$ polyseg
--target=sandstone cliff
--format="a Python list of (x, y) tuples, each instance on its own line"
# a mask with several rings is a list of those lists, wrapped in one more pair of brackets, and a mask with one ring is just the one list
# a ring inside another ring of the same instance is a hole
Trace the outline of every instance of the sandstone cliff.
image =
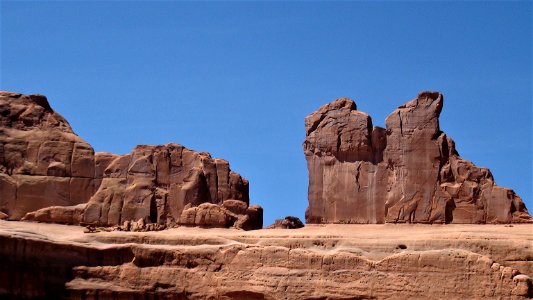
[(523, 202), (513, 190), (496, 185), (490, 170), (478, 167), (459, 156), (452, 139), (439, 129), (439, 116), (443, 106), (443, 95), (435, 92), (422, 92), (418, 97), (399, 107), (386, 118), (386, 128), (374, 127), (370, 115), (356, 110), (356, 104), (350, 99), (342, 98), (323, 106), (305, 119), (306, 135), (304, 150), (308, 165), (309, 176), (308, 207), (305, 218), (308, 223), (474, 223), (510, 223), (533, 222)]
[[(72, 224), (90, 224), (104, 226), (119, 225), (127, 221), (143, 220), (148, 223), (193, 225), (209, 227), (228, 227), (237, 224), (245, 229), (262, 228), (262, 209), (257, 206), (249, 206), (248, 181), (229, 169), (228, 161), (212, 158), (209, 153), (193, 151), (177, 144), (171, 144), (155, 146), (142, 145), (135, 147), (131, 153), (124, 155), (105, 153), (95, 153), (92, 147), (74, 133), (66, 120), (52, 109), (45, 96), (0, 92), (0, 211), (11, 220), (21, 219)], [(214, 205), (198, 207), (204, 203), (210, 203)]]

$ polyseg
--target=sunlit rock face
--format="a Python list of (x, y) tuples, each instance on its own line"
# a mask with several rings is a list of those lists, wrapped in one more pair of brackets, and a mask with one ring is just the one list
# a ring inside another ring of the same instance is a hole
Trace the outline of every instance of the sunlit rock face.
[(422, 92), (414, 99), (400, 106), (386, 118), (386, 128), (374, 127), (368, 114), (358, 111), (355, 102), (346, 98), (338, 99), (320, 108), (305, 118), (306, 138), (303, 146), (308, 165), (309, 176), (308, 205), (305, 219), (309, 223), (402, 223), (406, 222), (421, 223), (510, 223), (533, 222), (521, 198), (513, 190), (496, 185), (489, 169), (477, 167), (469, 161), (462, 159), (456, 150), (453, 140), (439, 129), (439, 116), (443, 106), (443, 95), (436, 92)]
[[(465, 224), (442, 226), (431, 226), (419, 224), (372, 225), (308, 225), (302, 228), (290, 229), (285, 222), (276, 223), (273, 229), (246, 231), (183, 227), (157, 232), (128, 232), (84, 233), (82, 227), (12, 221), (0, 221), (0, 281), (0, 299), (220, 299), (244, 300), (253, 299), (498, 299), (529, 299), (533, 298), (532, 224), (510, 226)], [(294, 224), (295, 218), (289, 217), (282, 220)], [(199, 206), (214, 206), (206, 203)]]
[(100, 181), (95, 178), (95, 156), (93, 148), (81, 138), (74, 134), (68, 122), (60, 115), (53, 111), (45, 97), (40, 95), (24, 95), (6, 92), (0, 92), (0, 210), (8, 215), (9, 219), (17, 220), (23, 217), (28, 212), (52, 205), (58, 205), (65, 206), (86, 203), (98, 188)]
[[(0, 92), (0, 210), (9, 220), (30, 220), (71, 224), (90, 224), (102, 226), (120, 225), (127, 221), (136, 221), (142, 218), (146, 223), (177, 224), (211, 227), (227, 227), (238, 224), (246, 229), (262, 228), (262, 208), (253, 206), (249, 208), (248, 181), (231, 170), (227, 161), (213, 158), (207, 152), (197, 152), (177, 144), (157, 145), (138, 145), (130, 154), (120, 155), (108, 153), (95, 153), (90, 145), (74, 133), (68, 122), (52, 109), (46, 97), (41, 95), (25, 95), (9, 92)], [(196, 207), (204, 203), (219, 205), (218, 209), (202, 207), (192, 220), (182, 211)], [(244, 208), (236, 214), (222, 204), (227, 200), (235, 201)], [(202, 212), (217, 211), (218, 218)]]

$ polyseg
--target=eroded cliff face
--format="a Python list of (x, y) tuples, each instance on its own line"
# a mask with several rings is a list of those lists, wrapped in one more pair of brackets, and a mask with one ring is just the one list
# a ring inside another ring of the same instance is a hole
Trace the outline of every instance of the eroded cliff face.
[(308, 223), (402, 223), (406, 222), (423, 223), (516, 223), (533, 221), (520, 197), (513, 190), (496, 185), (489, 169), (478, 167), (459, 156), (452, 139), (439, 129), (439, 116), (443, 106), (443, 95), (435, 92), (422, 92), (418, 97), (399, 107), (386, 118), (386, 129), (373, 126), (370, 116), (357, 110), (355, 102), (344, 97), (320, 108), (305, 119), (306, 135), (304, 150), (308, 164), (309, 176), (308, 207), (305, 218)]
[[(227, 161), (213, 158), (207, 152), (197, 152), (176, 144), (154, 146), (142, 145), (135, 147), (131, 153), (124, 155), (105, 153), (95, 153), (92, 147), (74, 133), (66, 120), (52, 109), (45, 96), (0, 92), (0, 210), (11, 220), (30, 220), (71, 224), (90, 224), (102, 226), (120, 225), (127, 221), (135, 221), (142, 219), (147, 223), (195, 225), (210, 227), (228, 227), (237, 224), (245, 229), (262, 228), (262, 209), (257, 206), (249, 206), (248, 181), (230, 169)], [(199, 207), (203, 203), (213, 204)]]
[(94, 165), (95, 157), (93, 148), (82, 139), (74, 134), (68, 122), (61, 116), (53, 111), (45, 97), (40, 95), (22, 95), (14, 93), (2, 92), (0, 96), (0, 210), (8, 215), (10, 219), (19, 220), (28, 212), (52, 205), (72, 205), (86, 203), (98, 188), (100, 180), (95, 174), (95, 169)]

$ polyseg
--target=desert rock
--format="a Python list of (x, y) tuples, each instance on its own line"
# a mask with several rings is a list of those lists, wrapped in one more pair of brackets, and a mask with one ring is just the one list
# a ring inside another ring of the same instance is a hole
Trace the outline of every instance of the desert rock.
[(513, 190), (496, 185), (490, 170), (478, 167), (459, 156), (452, 139), (439, 129), (439, 116), (443, 106), (443, 95), (436, 92), (422, 92), (416, 98), (401, 106), (386, 118), (386, 128), (374, 127), (368, 114), (358, 111), (355, 102), (344, 97), (321, 107), (305, 119), (306, 135), (304, 150), (308, 165), (309, 176), (308, 207), (306, 214), (306, 223), (516, 223), (533, 221), (521, 199)]
[[(238, 200), (245, 207), (243, 216), (251, 217), (246, 212), (249, 203), (248, 181), (230, 169), (227, 161), (210, 157), (210, 153), (193, 151), (177, 144), (157, 145), (138, 145), (130, 154), (95, 153), (91, 146), (75, 134), (66, 120), (52, 109), (46, 97), (41, 95), (25, 95), (9, 92), (0, 92), (0, 212), (12, 220), (27, 220), (73, 224), (90, 224), (96, 226), (111, 226), (122, 225), (126, 221), (136, 222), (141, 218), (147, 223), (165, 224), (178, 222), (186, 205), (195, 207), (203, 203), (210, 203), (221, 207), (225, 200)], [(254, 229), (262, 227), (262, 216), (255, 218)]]
[(302, 228), (305, 226), (302, 221), (298, 218), (293, 216), (286, 216), (285, 218), (281, 219), (276, 219), (274, 223), (267, 227), (267, 229), (295, 229)]
[(46, 98), (41, 95), (24, 95), (0, 91), (0, 210), (8, 215), (10, 219), (16, 220), (22, 218), (26, 213), (50, 206), (68, 206), (80, 204), (87, 202), (97, 188), (97, 183), (94, 179), (94, 152), (92, 147), (74, 133), (66, 120), (61, 116), (52, 110)]
[(419, 224), (341, 225), (336, 224), (312, 225), (296, 230), (265, 230), (243, 231), (231, 229), (207, 229), (184, 227), (155, 232), (124, 232), (118, 231), (91, 233), (83, 233), (83, 227), (0, 220), (0, 297), (23, 298), (118, 299), (381, 299), (527, 299), (533, 296), (532, 275), (533, 236), (531, 224), (520, 224), (515, 226), (456, 224), (430, 226)]
[(220, 159), (213, 159), (208, 153), (192, 151), (178, 144), (170, 144), (158, 146), (142, 145), (135, 148), (132, 153), (114, 158), (103, 171), (102, 180), (100, 187), (89, 201), (82, 222), (87, 224), (110, 225), (122, 224), (127, 220), (137, 220), (143, 217), (146, 222), (164, 224), (169, 220), (178, 223), (185, 207), (196, 207), (204, 203), (209, 203), (221, 206), (225, 200), (233, 199), (239, 200), (248, 208), (248, 181), (229, 169), (229, 165), (227, 161)]

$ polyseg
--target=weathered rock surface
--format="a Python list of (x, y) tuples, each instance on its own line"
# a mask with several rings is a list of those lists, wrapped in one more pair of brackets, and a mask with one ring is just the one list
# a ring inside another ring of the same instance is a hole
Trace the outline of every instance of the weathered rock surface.
[[(176, 144), (154, 146), (142, 145), (135, 147), (131, 153), (124, 155), (105, 153), (95, 153), (92, 147), (75, 134), (66, 120), (52, 109), (44, 95), (24, 95), (8, 92), (0, 92), (0, 211), (11, 220), (29, 220), (70, 224), (91, 224), (97, 226), (121, 225), (126, 221), (137, 221), (143, 218), (145, 223), (202, 225), (209, 226), (241, 226), (248, 229), (262, 228), (262, 210), (254, 206), (249, 208), (248, 181), (230, 169), (227, 161), (213, 158), (207, 152), (197, 152)], [(221, 222), (213, 217), (201, 224), (180, 221), (185, 206), (196, 207), (204, 203), (210, 203), (222, 209), (224, 200), (233, 200), (243, 207), (242, 215), (233, 213), (235, 217), (227, 222)], [(241, 217), (240, 223), (231, 222)]]
[[(223, 228), (235, 227), (239, 229), (257, 229), (262, 227), (262, 218), (260, 224), (253, 224), (253, 222), (262, 216), (262, 210), (257, 206), (248, 207), (245, 202), (234, 200), (227, 200), (221, 205), (217, 205), (209, 203), (203, 203), (196, 207), (188, 205), (183, 210), (178, 222), (180, 225), (197, 226), (205, 228), (210, 228), (214, 227)], [(235, 212), (235, 202), (240, 202), (239, 209)]]
[(298, 218), (293, 216), (287, 216), (284, 218), (275, 220), (275, 222), (267, 227), (265, 228), (270, 229), (295, 229), (302, 228), (305, 226), (302, 221)]
[(321, 107), (305, 119), (306, 135), (304, 150), (308, 165), (309, 176), (308, 207), (306, 214), (307, 223), (502, 223), (517, 223), (533, 221), (521, 199), (513, 190), (496, 185), (490, 170), (478, 167), (459, 156), (452, 139), (439, 129), (439, 116), (443, 106), (443, 95), (435, 92), (422, 92), (416, 98), (401, 106), (386, 118), (386, 129), (373, 126), (370, 116), (356, 109), (356, 104), (350, 99), (342, 98)]
[(226, 229), (175, 228), (156, 232), (104, 232), (83, 234), (83, 227), (0, 220), (0, 297), (25, 297), (87, 299), (349, 299), (526, 299), (533, 296), (531, 277), (533, 273), (533, 225), (521, 224), (508, 227), (501, 225), (429, 225), (411, 224), (359, 225), (311, 225), (295, 230), (274, 229), (249, 231)]
[(194, 225), (180, 220), (183, 210), (187, 207), (196, 207), (203, 203), (209, 203), (221, 206), (224, 200), (232, 199), (242, 202), (244, 206), (248, 207), (248, 181), (229, 169), (229, 165), (227, 161), (220, 159), (214, 159), (206, 152), (196, 152), (176, 144), (169, 144), (161, 146), (137, 146), (132, 153), (122, 156), (118, 156), (109, 162), (103, 173), (100, 187), (89, 201), (80, 222), (86, 224), (111, 225), (121, 224), (128, 220), (137, 220), (143, 217), (146, 222), (157, 223), (180, 223)]
[(23, 95), (6, 92), (0, 92), (0, 211), (8, 215), (9, 219), (20, 220), (26, 213), (45, 207), (56, 205), (64, 206), (75, 205), (87, 202), (97, 189), (99, 184), (94, 175), (94, 152), (92, 147), (74, 133), (66, 120), (52, 110), (46, 98), (40, 95)]

